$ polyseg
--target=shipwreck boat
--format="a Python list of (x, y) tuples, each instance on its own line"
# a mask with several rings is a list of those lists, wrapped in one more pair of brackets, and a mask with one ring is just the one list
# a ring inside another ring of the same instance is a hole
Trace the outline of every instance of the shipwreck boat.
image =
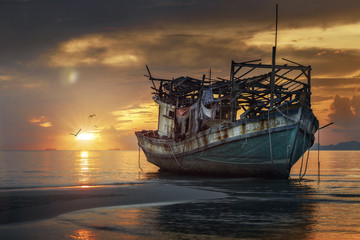
[(136, 132), (139, 147), (143, 150), (149, 162), (158, 166), (160, 170), (199, 174), (246, 177), (265, 177), (288, 178), (292, 167), (314, 143), (314, 135), (320, 125), (311, 108), (311, 66), (305, 66), (286, 59), (287, 64), (281, 65), (275, 65), (276, 47), (273, 47), (273, 57), (272, 64), (262, 64), (260, 60), (244, 62), (231, 62), (230, 79), (221, 78), (213, 79), (209, 76), (198, 79), (190, 77), (181, 77), (174, 79), (162, 79), (153, 77), (147, 67), (154, 92), (154, 101), (159, 105), (158, 130), (144, 130)]

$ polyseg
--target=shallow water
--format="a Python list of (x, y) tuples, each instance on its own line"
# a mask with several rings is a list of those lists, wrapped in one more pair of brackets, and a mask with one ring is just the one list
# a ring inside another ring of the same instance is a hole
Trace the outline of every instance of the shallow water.
[[(74, 151), (24, 151), (20, 152), (2, 151), (0, 161), (0, 191), (33, 191), (38, 188), (69, 186), (121, 186), (125, 184), (135, 184), (164, 186), (173, 185), (218, 192), (227, 193), (226, 197), (214, 199), (205, 199), (173, 204), (159, 204), (98, 208), (68, 213), (49, 220), (26, 223), (2, 225), (0, 229), (0, 235), (8, 239), (326, 239), (360, 239), (360, 151), (320, 151), (320, 175), (318, 175), (318, 155), (316, 151), (310, 153), (307, 173), (302, 181), (298, 181), (301, 164), (301, 159), (292, 170), (291, 179), (287, 180), (192, 177), (158, 173), (157, 168), (146, 162), (142, 154), (140, 164), (144, 171), (138, 168), (138, 151), (90, 151), (86, 152)], [(306, 164), (306, 155), (303, 160), (302, 172)]]

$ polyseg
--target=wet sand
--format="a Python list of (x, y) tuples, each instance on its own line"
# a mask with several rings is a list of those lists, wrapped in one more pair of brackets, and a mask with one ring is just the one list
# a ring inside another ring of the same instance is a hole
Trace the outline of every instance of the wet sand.
[(129, 206), (143, 204), (157, 204), (172, 203), (215, 198), (222, 198), (227, 195), (218, 192), (206, 191), (188, 187), (168, 185), (155, 185), (149, 184), (143, 185), (116, 186), (86, 187), (54, 188), (23, 190), (0, 191), (0, 223), (4, 228), (4, 224), (10, 224), (35, 221), (52, 218), (66, 213), (85, 209), (115, 206)]

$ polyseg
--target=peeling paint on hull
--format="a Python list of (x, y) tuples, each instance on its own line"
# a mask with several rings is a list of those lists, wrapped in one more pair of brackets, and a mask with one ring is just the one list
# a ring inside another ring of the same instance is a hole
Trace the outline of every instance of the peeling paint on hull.
[(265, 177), (288, 178), (291, 168), (314, 142), (314, 134), (319, 126), (316, 118), (311, 112), (307, 112), (305, 118), (303, 109), (300, 108), (292, 112), (291, 118), (299, 121), (293, 122), (281, 115), (276, 113), (272, 114), (269, 120), (265, 119), (244, 123), (239, 121), (235, 123), (220, 125), (209, 129), (196, 135), (180, 141), (174, 141), (170, 139), (163, 139), (149, 136), (148, 132), (137, 132), (138, 144), (143, 150), (149, 162), (154, 164), (160, 168), (160, 170), (221, 176), (254, 177)]

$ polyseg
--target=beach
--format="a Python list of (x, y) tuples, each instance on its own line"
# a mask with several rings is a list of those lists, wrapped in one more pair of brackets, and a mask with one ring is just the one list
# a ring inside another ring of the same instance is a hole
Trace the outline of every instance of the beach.
[(91, 187), (87, 186), (77, 187), (50, 188), (46, 189), (18, 190), (0, 192), (0, 224), (8, 224), (35, 221), (59, 216), (66, 213), (85, 209), (116, 206), (130, 206), (147, 204), (150, 205), (176, 203), (186, 201), (192, 201), (200, 199), (222, 198), (226, 194), (195, 189), (187, 187), (166, 185), (143, 185), (139, 184), (131, 186), (101, 186)]

